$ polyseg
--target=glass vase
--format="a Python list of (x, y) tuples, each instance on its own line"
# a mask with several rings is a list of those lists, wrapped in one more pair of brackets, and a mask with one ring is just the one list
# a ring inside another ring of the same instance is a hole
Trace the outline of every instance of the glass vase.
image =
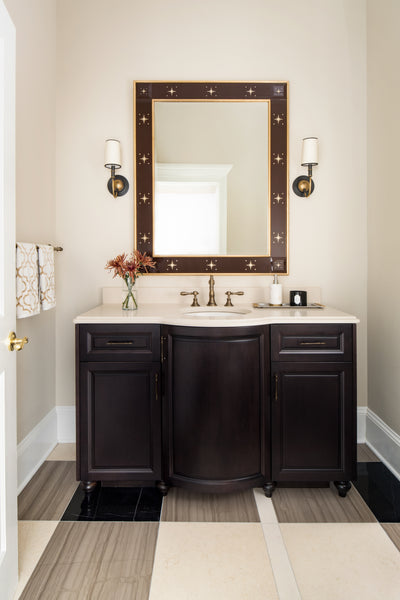
[(124, 279), (125, 283), (123, 295), (124, 299), (122, 303), (122, 310), (135, 310), (138, 308), (137, 299), (136, 295), (137, 293), (134, 282), (129, 276)]

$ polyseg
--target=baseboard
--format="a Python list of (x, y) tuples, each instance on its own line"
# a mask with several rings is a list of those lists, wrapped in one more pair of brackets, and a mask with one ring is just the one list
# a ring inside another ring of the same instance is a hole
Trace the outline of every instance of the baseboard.
[(400, 436), (393, 430), (377, 415), (368, 408), (366, 420), (366, 443), (395, 476), (400, 480)]
[(357, 407), (357, 443), (366, 443), (366, 419), (368, 410), (366, 406)]
[(17, 450), (17, 468), (18, 472), (17, 481), (17, 493), (19, 494), (37, 471), (58, 442), (57, 423), (57, 413), (55, 407), (44, 417), (18, 445)]
[(57, 413), (58, 433), (58, 443), (73, 443), (76, 441), (75, 418), (75, 406), (57, 406), (56, 409)]

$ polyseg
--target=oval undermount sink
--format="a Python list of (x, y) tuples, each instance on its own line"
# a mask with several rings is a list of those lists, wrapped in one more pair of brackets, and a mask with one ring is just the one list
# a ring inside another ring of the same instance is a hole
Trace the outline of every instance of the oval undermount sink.
[(214, 309), (205, 308), (203, 309), (200, 308), (198, 309), (189, 310), (185, 312), (185, 316), (195, 317), (210, 318), (226, 318), (239, 317), (249, 313), (250, 311), (245, 309), (241, 309), (225, 310), (223, 308), (219, 309), (218, 308)]

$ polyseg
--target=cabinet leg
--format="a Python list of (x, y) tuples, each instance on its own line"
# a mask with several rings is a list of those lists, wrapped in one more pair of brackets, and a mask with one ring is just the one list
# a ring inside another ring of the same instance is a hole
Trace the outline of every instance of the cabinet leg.
[(351, 489), (351, 485), (350, 481), (334, 481), (334, 485), (335, 485), (338, 491), (339, 496), (342, 497), (346, 497), (347, 492)]
[(272, 494), (276, 486), (276, 482), (266, 482), (263, 487), (263, 490), (266, 497), (271, 498), (272, 496)]
[(91, 494), (89, 493), (93, 492), (96, 487), (97, 483), (96, 481), (81, 481), (81, 484), (80, 484), (82, 488), (85, 492), (87, 494)]
[(163, 481), (158, 481), (156, 485), (156, 486), (162, 495), (162, 496), (166, 496), (167, 495), (169, 490), (169, 486)]

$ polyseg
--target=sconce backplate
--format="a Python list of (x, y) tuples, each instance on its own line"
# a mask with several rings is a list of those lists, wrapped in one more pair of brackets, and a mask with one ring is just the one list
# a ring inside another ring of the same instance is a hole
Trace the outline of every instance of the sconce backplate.
[[(117, 197), (122, 196), (126, 194), (128, 192), (129, 188), (129, 183), (127, 179), (123, 176), (121, 175), (115, 175), (115, 188), (117, 192)], [(112, 179), (111, 177), (108, 181), (107, 186), (108, 190), (112, 195)]]
[(313, 180), (311, 178), (311, 192), (309, 188), (310, 184), (310, 179), (306, 176), (303, 175), (296, 178), (293, 182), (292, 188), (295, 194), (301, 197), (307, 197), (312, 194), (315, 188)]

